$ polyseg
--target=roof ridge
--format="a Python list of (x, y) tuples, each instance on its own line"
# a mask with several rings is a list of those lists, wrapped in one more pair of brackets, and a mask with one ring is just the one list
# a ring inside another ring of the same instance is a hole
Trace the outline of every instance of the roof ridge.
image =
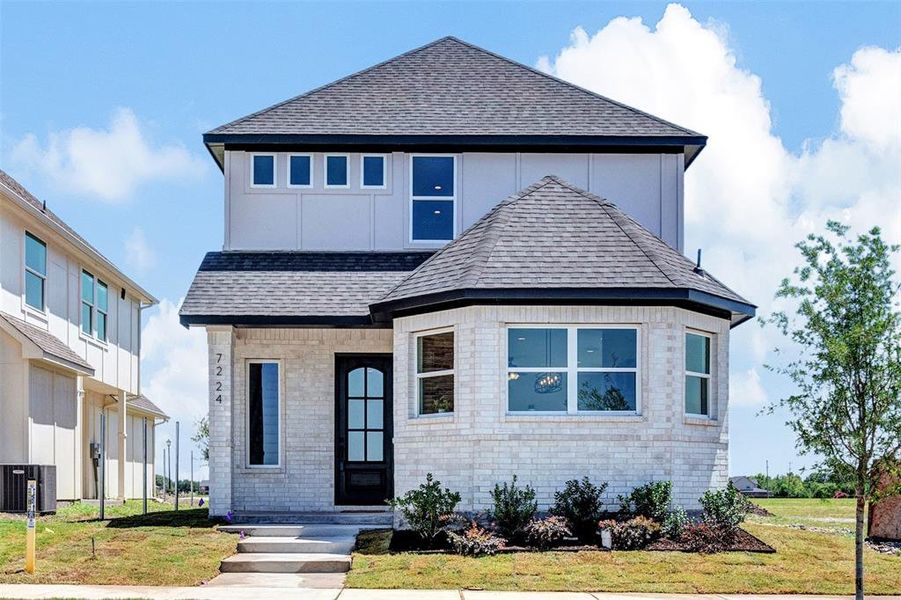
[(409, 56), (445, 41), (450, 40), (466, 45), (466, 43), (452, 36), (445, 36), (428, 43), (401, 53), (378, 63), (351, 73), (340, 78), (284, 100), (229, 122), (216, 127), (206, 133), (215, 133), (220, 130), (243, 122), (259, 115), (287, 104), (344, 82), (354, 77), (361, 75), (399, 59)]

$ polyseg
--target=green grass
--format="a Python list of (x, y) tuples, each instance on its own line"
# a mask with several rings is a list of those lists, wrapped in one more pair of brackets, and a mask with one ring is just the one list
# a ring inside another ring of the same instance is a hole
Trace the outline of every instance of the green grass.
[[(390, 533), (370, 532), (361, 535), (347, 583), (348, 587), (371, 588), (479, 588), (497, 590), (722, 593), (774, 593), (853, 594), (853, 537), (786, 528), (787, 521), (845, 517), (848, 508), (844, 501), (795, 500), (783, 505), (781, 500), (771, 500), (766, 507), (777, 516), (755, 519), (745, 525), (747, 530), (775, 548), (776, 554), (756, 554), (739, 552), (705, 555), (671, 552), (557, 552), (508, 554), (476, 559), (451, 555), (388, 554), (387, 547)], [(883, 555), (867, 549), (865, 557), (867, 594), (901, 594), (901, 557)]]
[(38, 517), (37, 531), (36, 573), (32, 576), (24, 572), (25, 522), (21, 516), (0, 515), (0, 583), (65, 583), (139, 585), (196, 585), (217, 575), (220, 560), (235, 552), (236, 536), (216, 532), (214, 523), (208, 520), (206, 510), (185, 506), (176, 513), (171, 506), (152, 502), (148, 504), (149, 515), (141, 515), (141, 501), (130, 501), (124, 504), (109, 503), (106, 508), (106, 521), (97, 520), (97, 506), (78, 504), (62, 507), (55, 516)]
[(814, 527), (833, 530), (839, 534), (852, 535), (855, 527), (855, 502), (854, 498), (840, 499), (807, 499), (771, 498), (769, 499), (754, 499), (755, 503), (773, 513), (774, 517), (761, 517), (753, 515), (748, 518), (754, 522), (778, 525), (802, 525), (806, 527)]

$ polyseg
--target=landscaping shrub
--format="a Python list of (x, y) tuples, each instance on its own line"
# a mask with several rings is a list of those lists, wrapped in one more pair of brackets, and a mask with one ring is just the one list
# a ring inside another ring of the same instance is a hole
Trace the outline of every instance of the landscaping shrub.
[(690, 523), (689, 518), (683, 507), (676, 507), (673, 511), (669, 512), (664, 519), (661, 528), (661, 533), (666, 537), (673, 540), (678, 540), (686, 526)]
[(570, 480), (564, 483), (564, 490), (555, 492), (555, 501), (550, 513), (564, 518), (568, 521), (572, 532), (581, 542), (592, 542), (595, 538), (598, 522), (603, 515), (603, 505), (601, 497), (607, 487), (607, 483), (603, 482), (599, 485), (593, 485), (587, 476), (580, 480)]
[(658, 481), (635, 487), (630, 494), (618, 497), (621, 504), (621, 509), (624, 513), (645, 517), (661, 523), (666, 518), (671, 500), (672, 481)]
[(562, 517), (552, 515), (542, 519), (536, 519), (529, 522), (524, 528), (524, 536), (527, 543), (540, 549), (545, 550), (561, 543), (565, 537), (572, 535), (566, 520)]
[(706, 491), (699, 500), (703, 510), (703, 521), (711, 526), (728, 530), (735, 529), (743, 521), (750, 508), (750, 503), (736, 488), (730, 481), (726, 489), (717, 491)]
[(652, 519), (642, 516), (636, 516), (626, 521), (606, 520), (598, 522), (598, 530), (611, 529), (613, 548), (617, 550), (637, 550), (643, 548), (660, 535), (661, 526)]
[(537, 510), (537, 506), (534, 489), (527, 485), (523, 487), (516, 487), (517, 478), (514, 474), (512, 482), (508, 485), (505, 481), (502, 487), (496, 484), (492, 493), (494, 504), (492, 516), (500, 533), (509, 540), (518, 539), (522, 537), (523, 530), (533, 518)]
[(488, 531), (478, 525), (476, 521), (472, 521), (470, 527), (461, 533), (450, 532), (447, 534), (450, 545), (456, 553), (466, 556), (474, 556), (493, 555), (504, 546), (505, 540), (499, 537), (494, 536)]
[(389, 504), (395, 509), (399, 509), (410, 528), (417, 532), (426, 543), (430, 546), (434, 544), (436, 537), (445, 525), (453, 519), (455, 509), (461, 498), (458, 492), (453, 492), (446, 488), (442, 489), (439, 481), (433, 479), (432, 473), (427, 473), (426, 484), (421, 484), (418, 489), (409, 491), (403, 496), (390, 500)]
[(734, 540), (735, 528), (730, 528), (703, 523), (688, 524), (683, 530), (679, 540), (683, 544), (685, 549), (694, 552), (709, 554), (729, 550)]

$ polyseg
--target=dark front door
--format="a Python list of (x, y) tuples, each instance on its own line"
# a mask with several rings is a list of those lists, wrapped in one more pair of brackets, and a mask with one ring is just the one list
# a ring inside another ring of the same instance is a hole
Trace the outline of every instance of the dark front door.
[(392, 358), (390, 354), (336, 355), (336, 505), (380, 505), (393, 494), (392, 453)]

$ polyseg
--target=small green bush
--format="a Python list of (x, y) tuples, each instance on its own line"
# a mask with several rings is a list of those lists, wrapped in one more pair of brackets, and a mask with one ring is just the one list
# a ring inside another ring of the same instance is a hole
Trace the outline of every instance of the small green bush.
[(450, 544), (456, 553), (466, 556), (480, 556), (496, 554), (498, 550), (504, 547), (505, 540), (499, 537), (494, 536), (488, 531), (481, 527), (474, 521), (472, 521), (470, 527), (461, 533), (448, 532), (447, 536)]
[(733, 530), (744, 521), (746, 515), (750, 509), (751, 504), (730, 481), (728, 486), (722, 490), (705, 492), (699, 501), (703, 509), (703, 521), (710, 526), (727, 530)]
[(598, 530), (611, 529), (613, 549), (620, 550), (635, 550), (642, 549), (659, 536), (661, 528), (659, 524), (652, 519), (642, 516), (637, 516), (625, 521), (607, 520), (598, 522)]
[(589, 543), (594, 540), (597, 530), (597, 524), (604, 512), (601, 496), (607, 487), (607, 483), (603, 482), (599, 485), (594, 485), (587, 476), (580, 480), (570, 480), (564, 483), (564, 490), (555, 492), (555, 501), (550, 513), (564, 518), (568, 521), (573, 534), (581, 541)]
[(527, 485), (523, 487), (516, 487), (517, 478), (514, 474), (511, 484), (504, 482), (503, 487), (496, 484), (492, 493), (494, 504), (492, 516), (500, 533), (509, 540), (521, 538), (524, 529), (529, 523), (537, 512), (537, 506), (534, 489)]
[(542, 519), (536, 519), (529, 522), (524, 529), (524, 536), (527, 543), (542, 550), (545, 550), (560, 544), (565, 537), (572, 535), (566, 520), (562, 517), (552, 515)]
[(673, 540), (678, 540), (684, 529), (690, 522), (689, 518), (683, 507), (676, 507), (673, 511), (669, 512), (664, 519), (661, 528), (661, 533), (666, 537)]
[(618, 497), (621, 504), (622, 513), (646, 517), (660, 523), (664, 521), (669, 510), (671, 499), (672, 481), (651, 482), (634, 488), (630, 494)]
[(421, 484), (418, 489), (409, 491), (403, 496), (390, 500), (389, 504), (394, 508), (399, 510), (409, 526), (420, 535), (425, 542), (432, 545), (440, 531), (453, 518), (455, 509), (461, 498), (460, 494), (441, 487), (441, 483), (433, 478), (432, 474), (428, 472), (425, 484)]

